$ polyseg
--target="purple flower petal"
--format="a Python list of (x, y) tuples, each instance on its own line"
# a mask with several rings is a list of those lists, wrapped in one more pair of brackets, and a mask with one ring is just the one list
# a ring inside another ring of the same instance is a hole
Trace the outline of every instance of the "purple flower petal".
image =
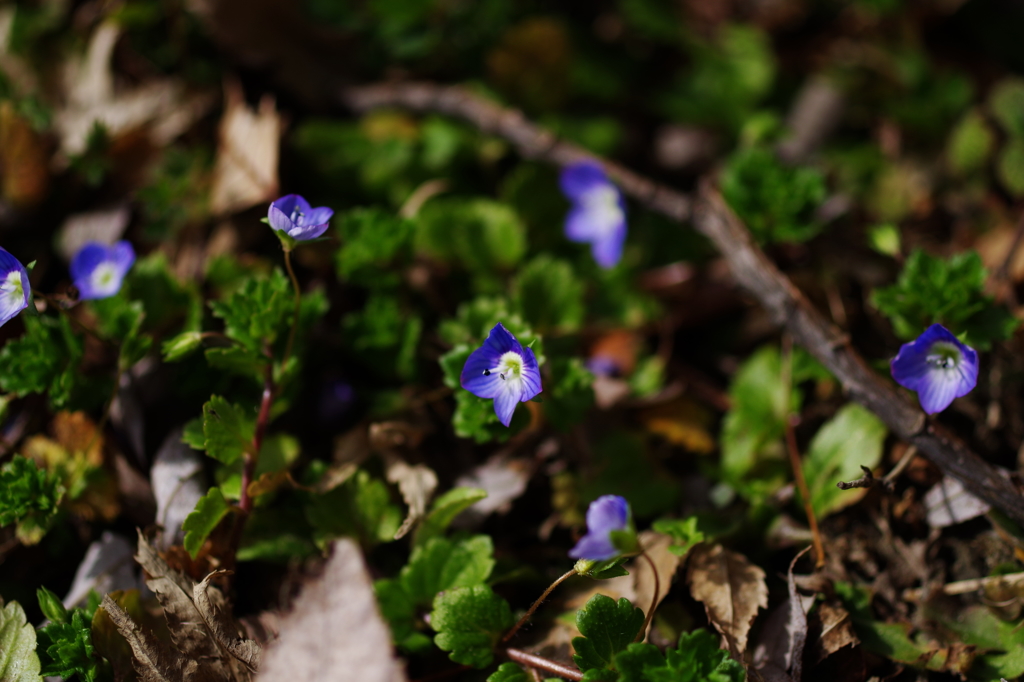
[(541, 392), (542, 386), (538, 364), (532, 349), (524, 347), (500, 322), (490, 332), (485, 342), (468, 357), (460, 376), (460, 385), (475, 395), (485, 399), (493, 399), (496, 414), (503, 425), (508, 426), (518, 403), (528, 401)]
[(111, 297), (120, 290), (125, 276), (135, 261), (135, 254), (130, 242), (120, 241), (113, 245), (108, 246), (94, 242), (85, 244), (74, 257), (69, 268), (75, 285), (79, 291), (79, 298), (83, 300), (91, 300)]
[(304, 224), (311, 225), (326, 225), (334, 215), (334, 210), (328, 207), (316, 207), (318, 208), (313, 208), (306, 212), (304, 222)]
[(273, 229), (284, 232), (294, 239), (301, 241), (314, 239), (322, 235), (328, 228), (330, 219), (335, 211), (327, 207), (312, 208), (306, 200), (299, 195), (291, 194), (280, 198), (272, 203), (268, 211), (268, 219)]
[(287, 233), (293, 226), (292, 222), (282, 209), (272, 204), (268, 212), (268, 217), (270, 224), (273, 229)]
[(975, 350), (961, 343), (954, 335), (941, 325), (934, 324), (915, 340), (902, 346), (898, 354), (891, 362), (891, 374), (900, 385), (917, 392), (922, 409), (931, 414), (943, 411), (955, 398), (964, 396), (976, 386), (979, 368), (978, 357)]
[(601, 267), (606, 269), (614, 267), (620, 260), (622, 255), (626, 236), (625, 224), (623, 222), (614, 232), (600, 239), (591, 242), (591, 248), (594, 259)]
[(623, 497), (614, 495), (605, 495), (592, 502), (587, 511), (587, 524), (588, 532), (569, 553), (569, 557), (587, 559), (596, 561), (610, 559), (620, 553), (611, 540), (611, 531), (626, 530), (629, 526), (629, 505)]
[(293, 238), (300, 241), (314, 239), (320, 236), (329, 228), (327, 223), (317, 225), (297, 226), (286, 232)]
[(0, 246), (0, 326), (14, 317), (28, 306), (29, 302), (30, 286), (28, 274), (24, 266), (11, 254)]
[(608, 178), (600, 164), (591, 160), (585, 160), (565, 167), (562, 171), (560, 177), (560, 185), (563, 192), (570, 200), (576, 200), (583, 194), (597, 186), (610, 184)]

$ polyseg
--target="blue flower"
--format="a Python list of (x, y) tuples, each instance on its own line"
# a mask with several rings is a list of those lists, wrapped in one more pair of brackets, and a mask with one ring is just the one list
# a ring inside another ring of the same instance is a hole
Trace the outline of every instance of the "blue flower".
[(482, 346), (470, 354), (462, 371), (460, 381), (462, 387), (479, 397), (494, 400), (495, 412), (503, 425), (509, 426), (517, 404), (531, 399), (542, 391), (541, 379), (538, 364), (532, 349), (522, 345), (500, 322), (491, 331)]
[(933, 324), (915, 340), (902, 346), (898, 354), (891, 362), (891, 374), (900, 385), (917, 392), (920, 403), (925, 412), (932, 414), (942, 411), (956, 398), (964, 396), (975, 387), (979, 371), (978, 356), (975, 350), (963, 344), (946, 328), (938, 324)]
[(11, 254), (0, 246), (0, 325), (6, 323), (29, 305), (30, 285), (27, 271), (24, 266)]
[(322, 235), (327, 229), (330, 220), (334, 213), (333, 209), (326, 207), (312, 208), (304, 198), (295, 194), (291, 194), (278, 199), (271, 204), (268, 215), (269, 222), (273, 229), (283, 232), (292, 238), (301, 241), (314, 239)]
[(621, 258), (627, 227), (624, 201), (620, 192), (609, 180), (601, 166), (594, 161), (582, 161), (563, 168), (560, 180), (561, 189), (572, 204), (565, 223), (565, 232), (568, 239), (578, 242), (590, 243), (595, 261), (603, 268), (610, 268), (617, 264)]
[(124, 277), (135, 261), (135, 254), (130, 242), (120, 241), (110, 246), (94, 242), (87, 243), (75, 254), (70, 265), (70, 271), (75, 285), (79, 291), (79, 298), (83, 300), (101, 299), (115, 295), (121, 288)]
[(588, 531), (569, 552), (569, 557), (599, 561), (610, 559), (620, 554), (621, 550), (614, 543), (610, 533), (614, 531), (627, 531), (631, 529), (630, 510), (628, 503), (623, 497), (614, 495), (605, 495), (592, 502), (589, 506), (586, 517)]

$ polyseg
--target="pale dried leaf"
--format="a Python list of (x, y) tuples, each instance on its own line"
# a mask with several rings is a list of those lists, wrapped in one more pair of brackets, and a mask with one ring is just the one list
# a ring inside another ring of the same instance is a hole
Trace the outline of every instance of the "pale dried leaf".
[(427, 505), (438, 485), (438, 479), (433, 470), (422, 464), (411, 466), (397, 457), (388, 457), (386, 477), (389, 482), (397, 485), (402, 496), (408, 508), (407, 515), (402, 525), (395, 534), (394, 538), (399, 539), (407, 534), (426, 513)]
[(758, 610), (767, 606), (767, 590), (764, 571), (751, 563), (741, 554), (728, 550), (718, 544), (709, 546), (701, 544), (691, 550), (688, 571), (688, 580), (693, 598), (704, 603), (709, 620), (726, 639), (733, 656), (740, 660), (746, 648), (749, 631)]
[(521, 496), (525, 491), (534, 468), (532, 461), (527, 459), (511, 459), (501, 454), (493, 456), (483, 464), (456, 479), (455, 486), (484, 489), (488, 496), (473, 504), (459, 516), (459, 525), (463, 527), (474, 527), (492, 513), (506, 513), (514, 500)]
[[(635, 593), (635, 604), (646, 612), (662, 602), (670, 590), (672, 581), (684, 558), (667, 550), (672, 543), (672, 537), (651, 531), (646, 531), (639, 534), (640, 545), (645, 548), (645, 553), (650, 559), (657, 571), (658, 587), (657, 601), (652, 603), (655, 596), (655, 586), (654, 573), (649, 562), (641, 558), (636, 559), (626, 568), (634, 579)], [(653, 621), (648, 630), (653, 626)]]
[(139, 588), (141, 583), (136, 574), (132, 558), (133, 548), (127, 539), (122, 536), (105, 530), (99, 539), (91, 543), (77, 570), (71, 587), (63, 600), (64, 605), (69, 608), (79, 605), (88, 595), (93, 588), (102, 595), (113, 591)]
[(278, 191), (278, 169), (279, 145), (283, 124), (276, 110), (274, 98), (268, 95), (261, 98), (258, 109), (254, 111), (245, 103), (240, 84), (229, 83), (225, 90), (226, 108), (219, 127), (217, 156), (212, 181), (210, 203), (211, 212), (215, 215), (234, 213), (276, 198)]
[(180, 665), (180, 659), (167, 649), (149, 633), (145, 631), (128, 616), (109, 595), (104, 595), (102, 602), (102, 606), (120, 633), (131, 646), (135, 661), (136, 668), (143, 682), (183, 682), (187, 679)]
[(67, 156), (79, 155), (86, 149), (88, 137), (96, 123), (101, 123), (112, 137), (145, 126), (150, 128), (151, 137), (156, 144), (165, 144), (183, 132), (209, 108), (209, 98), (204, 96), (186, 96), (182, 82), (171, 79), (152, 78), (132, 90), (117, 92), (111, 67), (111, 57), (121, 30), (113, 20), (101, 24), (92, 35), (85, 55), (66, 64), (64, 73), (66, 101), (54, 114), (54, 125), (60, 137), (62, 152)]
[(193, 593), (193, 600), (200, 614), (218, 643), (252, 672), (259, 668), (260, 663), (261, 647), (254, 641), (242, 637), (238, 626), (225, 611), (216, 607), (210, 599), (209, 591), (211, 578), (231, 572), (220, 570), (207, 575), (204, 580), (194, 586)]
[(129, 206), (125, 203), (108, 208), (73, 214), (66, 218), (58, 231), (57, 240), (57, 250), (62, 258), (69, 262), (79, 250), (89, 242), (96, 242), (109, 245), (122, 238), (131, 216)]
[(989, 511), (990, 505), (976, 497), (965, 489), (960, 481), (949, 476), (945, 476), (939, 483), (934, 486), (925, 494), (924, 499), (929, 524), (934, 528), (942, 528), (975, 518)]
[(156, 523), (165, 530), (156, 541), (161, 550), (182, 542), (184, 536), (182, 525), (186, 518), (195, 508), (199, 500), (207, 491), (202, 458), (199, 453), (181, 441), (182, 429), (177, 427), (169, 433), (158, 450), (150, 474), (150, 479), (157, 506)]
[(406, 677), (393, 651), (390, 634), (379, 613), (369, 577), (358, 545), (346, 539), (335, 542), (333, 554), (325, 566), (323, 575), (306, 585), (295, 603), (293, 610), (282, 619), (280, 638), (268, 646), (257, 679), (261, 682), (293, 682), (297, 680), (358, 680), (362, 682), (402, 682)]

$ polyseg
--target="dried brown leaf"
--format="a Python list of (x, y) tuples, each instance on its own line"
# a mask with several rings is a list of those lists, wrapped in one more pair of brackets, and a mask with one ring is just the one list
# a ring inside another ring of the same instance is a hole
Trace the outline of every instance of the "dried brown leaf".
[(816, 663), (821, 661), (847, 646), (860, 644), (860, 640), (855, 633), (849, 612), (842, 606), (829, 601), (822, 601), (810, 616), (812, 634), (820, 632), (815, 645), (816, 657)]
[(634, 603), (646, 612), (662, 602), (670, 590), (672, 581), (681, 563), (684, 558), (669, 551), (668, 547), (672, 544), (672, 538), (667, 535), (646, 530), (639, 535), (640, 545), (645, 548), (645, 553), (651, 560), (657, 572), (659, 590), (657, 595), (657, 599), (652, 608), (652, 600), (655, 596), (655, 587), (654, 572), (648, 562), (641, 558), (635, 559), (627, 569), (634, 580), (636, 598)]
[(746, 648), (749, 631), (758, 610), (767, 606), (767, 590), (764, 571), (751, 563), (741, 554), (728, 550), (720, 545), (706, 545), (702, 544), (691, 550), (688, 571), (688, 580), (693, 598), (704, 603), (709, 620), (726, 639), (733, 656), (740, 661)]
[(42, 138), (25, 118), (17, 113), (11, 99), (0, 103), (0, 167), (2, 167), (2, 195), (4, 200), (17, 207), (30, 207), (36, 205), (45, 198), (49, 184), (48, 151)]
[(389, 482), (397, 485), (402, 496), (408, 508), (407, 515), (401, 526), (395, 534), (395, 539), (399, 539), (407, 534), (426, 513), (427, 506), (438, 484), (438, 479), (433, 470), (424, 465), (410, 465), (397, 457), (393, 456), (386, 458), (387, 464), (386, 477)]
[(172, 653), (149, 633), (142, 629), (109, 595), (104, 595), (101, 606), (119, 632), (127, 641), (134, 655), (136, 669), (142, 682), (184, 682), (192, 677), (190, 673), (194, 673), (194, 667), (190, 670), (182, 670), (180, 666), (181, 659)]
[(283, 123), (276, 110), (274, 98), (266, 95), (262, 98), (256, 111), (249, 108), (244, 99), (240, 85), (230, 82), (225, 89), (226, 106), (219, 130), (218, 150), (212, 181), (210, 203), (211, 212), (216, 215), (233, 213), (275, 198), (278, 193), (278, 168), (279, 146)]
[(215, 606), (210, 597), (210, 580), (217, 576), (231, 573), (222, 570), (211, 573), (202, 581), (194, 586), (193, 599), (196, 607), (211, 633), (220, 645), (251, 672), (255, 672), (260, 663), (261, 647), (255, 641), (243, 638), (238, 626), (225, 611)]
[(279, 639), (268, 645), (258, 677), (261, 682), (293, 682), (297, 680), (358, 680), (362, 682), (400, 682), (406, 678), (393, 652), (390, 634), (379, 613), (369, 577), (358, 545), (344, 538), (335, 543), (333, 554), (325, 566), (323, 575), (306, 585), (296, 601), (293, 610), (282, 619)]

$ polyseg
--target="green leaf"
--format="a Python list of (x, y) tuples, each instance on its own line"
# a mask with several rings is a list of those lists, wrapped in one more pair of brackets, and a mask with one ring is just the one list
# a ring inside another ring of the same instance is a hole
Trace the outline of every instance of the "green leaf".
[[(443, 321), (439, 326), (439, 333), (443, 341), (453, 346), (466, 345), (471, 350), (482, 343), (496, 324), (501, 323), (525, 347), (532, 347), (539, 363), (543, 365), (543, 355), (539, 337), (513, 308), (506, 299), (501, 297), (480, 296), (459, 305), (456, 318)], [(446, 384), (453, 388), (458, 386), (458, 374), (461, 370), (461, 365), (449, 372), (447, 367), (441, 363), (446, 372)]]
[(570, 263), (542, 253), (533, 259), (519, 270), (516, 286), (516, 303), (523, 316), (532, 327), (546, 333), (551, 332), (566, 333), (576, 331), (584, 320), (583, 283), (576, 278)]
[(803, 472), (808, 484), (813, 509), (819, 519), (854, 503), (866, 493), (866, 489), (842, 490), (836, 487), (836, 482), (856, 479), (862, 475), (861, 465), (871, 469), (880, 464), (887, 428), (871, 411), (851, 402), (839, 410), (833, 418), (821, 427), (810, 444), (803, 463)]
[(1024, 79), (1009, 77), (1001, 80), (994, 86), (990, 92), (987, 104), (993, 116), (1003, 129), (1013, 137), (1024, 137)]
[(821, 224), (814, 218), (814, 212), (825, 198), (827, 190), (824, 177), (819, 171), (809, 168), (788, 166), (781, 163), (771, 149), (763, 147), (743, 148), (730, 157), (722, 173), (720, 185), (723, 196), (735, 212), (747, 225), (757, 240), (762, 243), (783, 242), (803, 242), (816, 235), (821, 230)]
[(510, 662), (505, 662), (493, 673), (487, 677), (486, 682), (531, 682), (531, 678), (521, 667), (514, 663)]
[(872, 292), (871, 302), (892, 324), (896, 335), (903, 339), (913, 339), (933, 323), (943, 324), (955, 334), (966, 334), (968, 343), (979, 350), (987, 350), (993, 341), (1011, 338), (1019, 323), (1005, 307), (995, 305), (993, 297), (985, 293), (986, 271), (978, 254), (973, 251), (962, 252), (947, 259), (932, 256), (917, 248), (908, 258), (895, 284)]
[(212, 367), (250, 378), (262, 385), (264, 378), (265, 369), (269, 361), (266, 356), (248, 348), (239, 346), (209, 348), (205, 350), (204, 354), (208, 363)]
[(758, 350), (746, 360), (733, 377), (729, 392), (732, 407), (723, 421), (722, 436), (722, 467), (725, 480), (734, 487), (741, 487), (745, 477), (752, 473), (759, 460), (769, 455), (781, 458), (782, 449), (781, 440), (788, 416), (799, 404), (800, 396), (797, 390), (790, 390), (784, 377), (783, 360), (777, 348), (769, 345)]
[(545, 388), (542, 394), (544, 401), (544, 413), (555, 427), (564, 431), (581, 422), (594, 402), (593, 384), (594, 376), (585, 366), (581, 358), (554, 358), (551, 362), (551, 375), (554, 379)]
[(223, 301), (216, 301), (209, 303), (214, 315), (224, 320), (226, 335), (238, 341), (251, 350), (260, 353), (266, 345), (271, 344), (286, 330), (294, 308), (294, 295), (289, 279), (277, 268), (267, 277), (252, 277), (246, 280), (238, 290)]
[(461, 263), (467, 270), (487, 274), (513, 268), (526, 253), (526, 230), (521, 220), (510, 206), (487, 199), (444, 197), (427, 202), (417, 218), (416, 247), (439, 260)]
[(983, 169), (991, 154), (995, 143), (995, 136), (979, 109), (973, 109), (963, 116), (952, 132), (947, 145), (946, 154), (950, 169), (956, 174), (967, 175)]
[(396, 287), (401, 281), (400, 271), (391, 266), (394, 261), (410, 257), (414, 228), (414, 222), (378, 208), (362, 208), (349, 211), (339, 217), (338, 230), (342, 245), (336, 252), (337, 277), (377, 290)]
[(576, 624), (583, 636), (574, 638), (572, 644), (574, 651), (573, 660), (580, 669), (585, 672), (594, 669), (615, 669), (614, 655), (626, 649), (642, 628), (645, 618), (642, 610), (633, 606), (629, 600), (622, 598), (618, 602), (604, 595), (596, 594), (576, 613)]
[(869, 229), (868, 237), (870, 246), (878, 252), (891, 257), (895, 257), (899, 255), (901, 251), (901, 235), (899, 229), (894, 225), (890, 223), (886, 223)]
[(651, 524), (654, 531), (668, 535), (672, 538), (672, 544), (668, 547), (669, 551), (678, 556), (685, 556), (693, 546), (706, 540), (704, 533), (698, 529), (698, 519), (695, 515), (684, 519), (660, 519)]
[(74, 334), (66, 317), (53, 318), (44, 316), (27, 316), (23, 316), (25, 328), (24, 336), (7, 342), (0, 351), (0, 389), (20, 397), (33, 393), (47, 393), (52, 406), (58, 408), (65, 406), (70, 399), (79, 375), (78, 366), (84, 352), (83, 340)]
[(225, 464), (232, 464), (251, 448), (255, 430), (255, 419), (249, 416), (244, 408), (228, 403), (224, 398), (215, 395), (203, 406), (203, 420), (204, 448), (209, 456)]
[(89, 306), (97, 321), (97, 329), (106, 339), (121, 340), (133, 333), (138, 331), (145, 315), (143, 306), (141, 302), (129, 300), (127, 293), (123, 288), (116, 295), (101, 299), (89, 301)]
[(443, 534), (447, 528), (457, 515), (477, 502), (487, 497), (487, 491), (478, 488), (464, 487), (456, 487), (435, 499), (430, 510), (415, 532), (413, 546), (421, 546), (431, 538)]
[(440, 537), (431, 538), (414, 550), (407, 566), (402, 569), (400, 576), (401, 585), (416, 606), (430, 606), (437, 593), (459, 587), (466, 587), (484, 583), (490, 575), (494, 565), (492, 539), (486, 535), (478, 535), (456, 541)]
[(997, 175), (1000, 182), (1014, 197), (1019, 198), (1024, 196), (1024, 138), (1014, 137), (1009, 140), (1001, 149), (998, 155), (996, 169)]
[(28, 622), (23, 609), (19, 603), (14, 601), (4, 605), (0, 598), (0, 680), (7, 682), (42, 682), (41, 665), (37, 651), (37, 639), (36, 630)]
[(37, 634), (38, 640), (37, 650), (40, 654), (41, 664), (41, 674), (45, 676), (58, 676), (64, 678), (77, 674), (86, 682), (93, 682), (99, 674), (99, 657), (92, 644), (91, 624), (81, 609), (73, 609), (69, 622), (61, 623), (53, 623), (39, 630)]
[(199, 500), (195, 508), (186, 518), (181, 529), (185, 531), (184, 546), (194, 560), (208, 537), (230, 510), (230, 506), (219, 487), (212, 487), (207, 494)]
[(435, 599), (430, 621), (431, 627), (438, 633), (434, 639), (436, 646), (449, 653), (450, 659), (455, 662), (479, 668), (489, 666), (493, 659), (493, 651), (500, 638), (514, 623), (508, 603), (496, 594), (486, 584), (456, 589), (442, 593)]
[(310, 495), (305, 506), (306, 517), (314, 529), (314, 540), (319, 547), (326, 547), (330, 540), (340, 536), (357, 537), (365, 547), (381, 542), (392, 541), (404, 517), (401, 509), (392, 502), (391, 494), (386, 484), (363, 470), (359, 470), (345, 482), (326, 493)]
[(432, 644), (431, 639), (417, 630), (418, 619), (416, 608), (408, 594), (398, 580), (385, 579), (374, 582), (374, 590), (383, 616), (387, 621), (396, 645), (403, 650), (411, 653), (422, 652), (430, 648)]
[(644, 643), (632, 643), (625, 650), (615, 656), (615, 662), (620, 674), (620, 682), (743, 682), (745, 674), (742, 664), (730, 658), (728, 653), (718, 647), (718, 637), (702, 629), (681, 635), (677, 648), (670, 648), (663, 655), (657, 647)]
[(418, 345), (422, 329), (422, 320), (403, 308), (393, 294), (377, 293), (371, 295), (362, 309), (348, 314), (342, 320), (348, 342), (358, 351), (387, 351), (380, 354), (380, 364), (386, 368), (388, 374), (395, 374), (403, 378), (410, 378), (414, 373)]
[(41, 586), (37, 590), (37, 596), (41, 611), (46, 618), (54, 623), (62, 624), (69, 622), (69, 615), (67, 610), (58, 596), (46, 588)]
[(26, 544), (34, 544), (39, 541), (56, 518), (59, 504), (65, 492), (57, 474), (37, 467), (34, 461), (16, 454), (11, 460), (0, 467), (0, 526), (18, 523), (18, 537)]

